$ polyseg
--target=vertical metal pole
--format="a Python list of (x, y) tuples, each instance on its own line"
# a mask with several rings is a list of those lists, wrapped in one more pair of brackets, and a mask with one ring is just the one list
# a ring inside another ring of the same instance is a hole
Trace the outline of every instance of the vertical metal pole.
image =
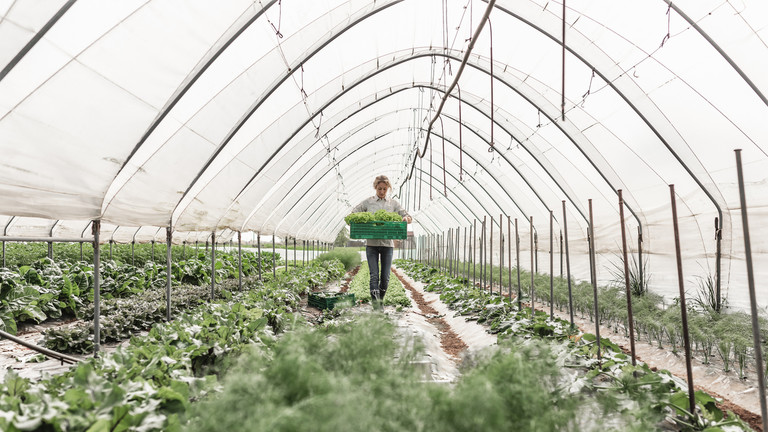
[(637, 229), (638, 255), (638, 278), (639, 283), (644, 284), (643, 273), (643, 269), (642, 246), (643, 242), (642, 231), (642, 227), (638, 225)]
[(692, 415), (696, 416), (696, 412), (694, 386), (691, 361), (691, 355), (687, 316), (687, 310), (685, 294), (679, 233), (674, 185), (670, 183), (670, 195), (672, 211), (677, 267), (679, 286), (681, 316), (682, 322), (687, 375), (689, 403), (689, 410)]
[(716, 300), (716, 311), (720, 313), (721, 307), (721, 251), (722, 229), (721, 225), (719, 222), (719, 218), (715, 216), (715, 228), (716, 250), (715, 278)]
[(155, 259), (155, 241), (154, 238), (151, 242), (151, 258), (154, 265)]
[(561, 229), (560, 231), (559, 243), (560, 267), (560, 278), (562, 279), (564, 275), (563, 268), (563, 255), (564, 257), (563, 250), (563, 233)]
[(600, 320), (599, 317), (599, 311), (597, 287), (596, 265), (595, 263), (596, 259), (594, 241), (594, 227), (592, 205), (592, 199), (588, 199), (589, 215), (589, 243), (590, 263), (591, 283), (592, 281), (594, 299), (593, 303), (594, 309), (595, 331), (596, 337), (598, 362), (601, 362), (601, 343), (599, 329)]
[(131, 254), (132, 266), (135, 266), (135, 240), (133, 240), (131, 244)]
[(293, 240), (293, 245), (294, 263), (294, 267), (298, 266), (297, 265), (297, 256), (296, 241), (296, 237), (294, 237)]
[[(110, 238), (109, 245), (109, 259), (112, 260), (113, 258), (113, 245), (114, 241), (111, 239)], [(82, 243), (81, 244), (82, 246)]]
[(741, 149), (735, 149), (742, 221), (748, 284), (750, 302), (754, 349), (756, 365), (757, 379), (757, 383), (759, 390), (760, 402), (762, 418), (763, 431), (768, 431), (768, 408), (766, 405), (766, 397), (763, 356), (762, 350), (755, 288), (750, 236), (749, 232), (747, 208), (742, 167), (741, 154)]
[(622, 253), (624, 268), (625, 284), (627, 303), (628, 321), (630, 345), (632, 360), (632, 366), (636, 365), (636, 356), (634, 334), (634, 325), (631, 290), (630, 287), (629, 269), (626, 236), (624, 214), (624, 205), (622, 189), (617, 190), (619, 201), (620, 220), (622, 243)]
[(276, 265), (275, 238), (274, 233), (273, 231), (272, 240), (272, 261), (273, 277), (276, 277)]
[(462, 271), (462, 278), (467, 279), (467, 227), (464, 227), (464, 241)]
[(550, 210), (550, 227), (549, 240), (550, 270), (550, 319), (553, 319), (554, 295), (553, 283), (554, 279), (554, 253), (553, 248), (554, 242), (553, 221), (554, 219), (552, 210)]
[(490, 279), (489, 286), (491, 296), (493, 293), (493, 236), (493, 218), (489, 218), (490, 225), (489, 242), (489, 246), (488, 250), (490, 263), (489, 267), (490, 269), (489, 274), (490, 272)]
[(504, 252), (504, 247), (503, 224), (503, 214), (500, 214), (499, 227), (499, 243), (500, 247), (499, 260), (499, 295), (501, 300), (503, 300), (503, 274)]
[(302, 265), (305, 266), (306, 264), (306, 240), (303, 240), (302, 245)]
[(80, 246), (80, 261), (84, 261), (83, 254), (83, 244), (81, 241)]
[(242, 238), (241, 233), (239, 230), (237, 235), (238, 241), (238, 288), (241, 292), (242, 290), (242, 278), (243, 274), (242, 269)]
[(512, 242), (511, 227), (511, 216), (508, 215), (508, 246), (508, 291), (510, 307), (512, 304), (512, 279), (511, 268), (512, 270), (511, 261), (511, 256), (512, 258), (511, 249)]
[(452, 254), (452, 241), (453, 235), (452, 228), (448, 228), (448, 237), (446, 246), (447, 248), (447, 253), (446, 253), (448, 261), (448, 271), (450, 276), (454, 275), (453, 274), (453, 268), (452, 263), (453, 265)]
[(210, 298), (213, 302), (215, 294), (215, 259), (215, 230), (211, 235), (211, 242), (212, 246), (211, 253), (211, 296)]
[[(2, 267), (6, 267), (6, 242), (4, 241), (2, 241)], [(82, 242), (81, 244), (81, 250), (82, 248)]]
[(537, 232), (534, 232), (534, 240), (535, 260), (535, 264), (534, 269), (535, 273), (538, 273), (538, 236)]
[(476, 278), (476, 261), (475, 256), (477, 252), (476, 251), (477, 226), (477, 219), (474, 219), (473, 223), (474, 225), (474, 234), (472, 237), (472, 256), (473, 278), (473, 285), (474, 287), (477, 283)]
[(534, 300), (535, 296), (534, 285), (534, 276), (535, 278), (534, 269), (535, 264), (534, 257), (534, 235), (533, 216), (530, 216), (530, 243), (531, 251), (530, 249), (531, 259), (531, 267), (530, 271), (531, 279), (530, 294), (531, 318), (533, 319), (535, 312), (535, 304)]
[(516, 261), (517, 283), (517, 300), (518, 310), (522, 312), (522, 304), (521, 300), (522, 294), (521, 285), (520, 262), (520, 242), (518, 226), (518, 221), (515, 217), (515, 231), (516, 253)]
[(285, 244), (285, 269), (287, 272), (288, 268), (288, 260), (289, 262), (288, 255), (288, 238), (287, 236), (284, 240)]
[(183, 241), (182, 250), (182, 260), (185, 260), (186, 258), (186, 240)]
[(563, 219), (564, 236), (565, 246), (566, 267), (567, 273), (567, 280), (568, 294), (569, 304), (570, 324), (572, 329), (575, 328), (574, 321), (573, 304), (572, 293), (571, 276), (570, 267), (569, 250), (568, 243), (567, 224), (566, 201), (562, 199)]
[(171, 289), (172, 267), (172, 227), (168, 226), (166, 229), (166, 243), (167, 247), (166, 256), (166, 263), (167, 267), (166, 274), (166, 320), (169, 321), (171, 320)]
[(262, 256), (261, 247), (260, 236), (260, 232), (257, 232), (257, 238), (258, 260), (258, 271), (259, 281), (262, 281)]
[(53, 242), (51, 241), (52, 242), (48, 242), (48, 258), (52, 260), (53, 258)]
[(92, 223), (93, 242), (94, 278), (94, 357), (97, 357), (100, 349), (100, 246), (99, 242), (100, 232), (100, 221), (95, 219)]

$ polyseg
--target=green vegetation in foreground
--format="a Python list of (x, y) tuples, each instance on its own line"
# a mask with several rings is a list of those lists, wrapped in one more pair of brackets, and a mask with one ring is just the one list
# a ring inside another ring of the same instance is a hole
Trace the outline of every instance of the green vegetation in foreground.
[(222, 393), (194, 407), (194, 416), (190, 422), (190, 431), (252, 430), (293, 431), (299, 430), (328, 431), (431, 431), (516, 430), (537, 431), (570, 430), (580, 417), (580, 397), (558, 389), (557, 385), (561, 372), (553, 352), (546, 346), (508, 345), (494, 354), (478, 361), (453, 388), (422, 383), (410, 361), (421, 358), (419, 344), (399, 344), (392, 322), (376, 315), (363, 315), (350, 322), (315, 330), (303, 329), (286, 335), (271, 349), (258, 347), (242, 358), (240, 363), (224, 381)]
[[(366, 303), (371, 301), (370, 288), (370, 274), (367, 262), (362, 262), (360, 269), (351, 282), (349, 288), (349, 292), (354, 293), (356, 301)], [(391, 271), (387, 291), (384, 300), (384, 305), (399, 306), (409, 307), (411, 304), (410, 299), (406, 296), (404, 287), (397, 277)]]
[[(597, 359), (597, 347), (595, 335), (572, 329), (568, 321), (558, 318), (550, 319), (547, 313), (537, 310), (532, 317), (530, 307), (517, 308), (517, 303), (477, 287), (466, 284), (466, 280), (449, 276), (430, 266), (407, 260), (397, 260), (397, 265), (415, 279), (424, 282), (426, 291), (440, 292), (440, 299), (459, 314), (489, 325), (491, 333), (497, 333), (500, 341), (525, 339), (537, 345), (563, 344), (558, 357), (563, 360), (562, 366), (572, 371), (568, 382), (560, 383), (571, 391), (591, 396), (583, 402), (582, 412), (600, 412), (610, 430), (672, 430), (699, 431), (750, 430), (749, 426), (731, 412), (724, 412), (716, 406), (716, 399), (698, 390), (694, 396), (697, 414), (688, 413), (687, 385), (664, 370), (654, 372), (646, 365), (632, 366), (628, 355), (606, 337), (600, 339), (601, 358)], [(602, 408), (592, 408), (597, 403)], [(656, 424), (663, 420), (665, 425)], [(619, 414), (620, 418), (612, 417)]]

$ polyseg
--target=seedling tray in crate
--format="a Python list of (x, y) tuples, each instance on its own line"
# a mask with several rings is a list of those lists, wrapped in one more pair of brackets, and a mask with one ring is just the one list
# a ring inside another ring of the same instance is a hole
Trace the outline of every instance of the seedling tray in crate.
[(351, 293), (338, 293), (334, 294), (330, 293), (310, 293), (308, 296), (308, 305), (316, 307), (320, 309), (333, 309), (338, 302), (348, 302), (355, 303), (355, 296)]
[(376, 222), (354, 223), (350, 224), (350, 237), (353, 239), (407, 239), (407, 222), (376, 221)]

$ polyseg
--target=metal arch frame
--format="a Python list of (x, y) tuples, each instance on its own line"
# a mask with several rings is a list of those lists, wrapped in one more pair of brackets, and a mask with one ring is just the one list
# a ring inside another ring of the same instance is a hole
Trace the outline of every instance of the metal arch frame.
[[(518, 209), (521, 214), (527, 214), (511, 195), (504, 188), (500, 181), (490, 171), (486, 170), (493, 179), (507, 195), (512, 202)], [(310, 159), (303, 165), (299, 172), (304, 172), (304, 174), (294, 185), (289, 191), (288, 194), (290, 194), (298, 184), (301, 181), (309, 174), (309, 170), (303, 169), (309, 165), (315, 165), (315, 159)], [(362, 147), (377, 139), (399, 130), (402, 130), (402, 128), (398, 129), (394, 129), (377, 135), (373, 139), (368, 141), (360, 147), (356, 148), (355, 150), (344, 156), (337, 163), (346, 158), (349, 154), (353, 153), (358, 150)], [(360, 131), (365, 127), (371, 124), (370, 122), (365, 124), (362, 128), (357, 128), (349, 133), (346, 137), (340, 138), (337, 142), (341, 141), (342, 142)], [(533, 189), (532, 187), (525, 177), (514, 166), (505, 156), (504, 159), (508, 164), (514, 168), (516, 172), (520, 175), (529, 187)], [(545, 201), (534, 191), (534, 192), (539, 199), (548, 212), (550, 210)], [(481, 141), (488, 143), (488, 141), (477, 133), (477, 131), (471, 130)], [(313, 179), (324, 178), (330, 171), (330, 169), (324, 173), (318, 177), (318, 176), (313, 177)], [(471, 157), (474, 162), (482, 166), (476, 157), (467, 153), (469, 157)], [(449, 143), (454, 146), (458, 148), (454, 141), (449, 139)], [(275, 207), (270, 215), (273, 215), (276, 211), (277, 207)], [(247, 224), (250, 218), (243, 223), (243, 227)], [(379, 119), (383, 117), (388, 114), (377, 117)], [(414, 87), (412, 87), (402, 90), (409, 90)], [(420, 130), (424, 130), (423, 128), (419, 128)], [(251, 215), (252, 215), (256, 212), (252, 212)], [(261, 229), (263, 230), (263, 226)], [(453, 118), (450, 119), (454, 120)]]
[(768, 105), (768, 99), (757, 86), (749, 77), (713, 39), (699, 26), (697, 22), (692, 19), (675, 4), (670, 0), (662, 0), (669, 5), (668, 6), (674, 10), (709, 43), (738, 74), (745, 82), (758, 96), (767, 107)]
[(10, 72), (26, 55), (44, 36), (72, 6), (78, 0), (68, 0), (46, 23), (27, 43), (0, 72), (0, 81), (2, 81)]
[[(327, 207), (322, 214), (318, 216), (318, 220), (319, 219), (323, 218), (329, 211), (333, 211), (331, 207)], [(304, 226), (305, 226), (311, 222), (307, 218), (297, 230), (297, 232), (301, 232)], [(462, 201), (461, 201), (467, 209), (471, 214), (475, 215), (474, 211), (472, 211), (470, 207)], [(388, 164), (388, 166), (397, 166), (399, 165), (396, 161)], [(458, 206), (451, 200), (446, 200), (449, 202), (458, 210)], [(484, 205), (480, 201), (475, 198), (475, 200), (479, 205), (485, 209)], [(458, 219), (452, 215), (454, 222), (461, 223)], [(468, 194), (474, 198), (474, 195), (465, 187)], [(318, 195), (313, 201), (313, 203), (319, 199), (322, 195)], [(418, 212), (419, 218), (426, 213)], [(308, 206), (301, 214), (300, 216), (307, 212)], [(440, 225), (433, 221), (435, 228)], [(437, 184), (442, 184), (439, 179), (434, 179), (439, 183)], [(463, 213), (461, 213), (463, 217), (469, 221)], [(294, 206), (299, 204), (302, 201), (298, 201)], [(310, 231), (309, 234), (315, 234)], [(452, 178), (456, 177), (451, 174)], [(291, 230), (292, 226), (287, 229)], [(361, 169), (365, 169), (365, 167), (361, 167)], [(337, 217), (333, 219), (338, 219)], [(419, 224), (423, 226), (425, 225)], [(296, 221), (299, 222), (301, 221)]]
[[(502, 6), (495, 5), (495, 7), (522, 22), (564, 48), (585, 65), (589, 67), (625, 102), (646, 125), (683, 168), (710, 200), (718, 213), (719, 226), (717, 228), (721, 231), (724, 224), (723, 211), (721, 205), (710, 190), (703, 183), (672, 147), (669, 142), (648, 118), (644, 110), (642, 110), (636, 105), (625, 95), (624, 91), (620, 91), (617, 85), (603, 74), (600, 68), (595, 68), (593, 64), (571, 47), (560, 42), (557, 37), (532, 21)], [(719, 265), (716, 270), (718, 282), (721, 278)], [(723, 198), (723, 204), (726, 203), (719, 190), (717, 190), (718, 194)], [(720, 259), (719, 254), (715, 259), (719, 262)], [(676, 10), (682, 17), (682, 11)], [(671, 7), (671, 1), (666, 0)], [(559, 127), (558, 122), (552, 122)], [(699, 32), (705, 37), (703, 32)], [(629, 206), (627, 208), (631, 210)]]
[[(308, 220), (301, 222), (300, 217), (307, 212), (310, 206), (306, 206), (295, 222), (285, 230), (288, 231), (295, 231), (300, 234), (302, 228), (310, 221)], [(285, 212), (286, 215), (290, 213), (293, 208), (302, 203), (302, 201), (308, 196), (305, 194), (295, 201), (289, 210)], [(326, 199), (326, 195), (318, 194), (309, 205), (315, 204), (319, 198)], [(275, 228), (276, 231), (284, 221), (285, 217), (283, 220), (279, 221)], [(398, 162), (391, 162), (386, 165), (389, 166), (398, 166)], [(294, 230), (293, 228), (296, 223), (302, 223), (302, 225), (298, 228)], [(462, 202), (470, 213), (474, 214), (470, 207)], [(452, 218), (458, 223), (460, 221), (455, 217)], [(327, 212), (330, 207), (327, 207), (323, 214)], [(469, 195), (474, 197), (470, 191), (468, 190)], [(313, 212), (317, 211), (315, 207), (312, 211)], [(458, 210), (458, 208), (454, 203), (454, 207)], [(360, 169), (367, 169), (364, 167), (360, 167)], [(483, 205), (478, 200), (479, 205)], [(326, 174), (331, 171), (329, 169)]]
[[(332, 130), (340, 124), (363, 110), (391, 96), (393, 96), (403, 91), (415, 88), (431, 88), (441, 92), (443, 90), (434, 86), (420, 84), (395, 90), (389, 93), (377, 98), (372, 102), (363, 106), (352, 114), (332, 126), (328, 131)], [(522, 145), (531, 158), (548, 174), (550, 178), (573, 204), (586, 221), (588, 220), (579, 207), (579, 203), (573, 200), (570, 195), (554, 177), (554, 176), (540, 160), (524, 145)], [(547, 209), (550, 210), (546, 203), (541, 197), (525, 176), (521, 173), (507, 157), (504, 153), (498, 152), (505, 162), (513, 168)], [(505, 125), (497, 123), (499, 127), (517, 141), (521, 141), (515, 134), (509, 131)], [(490, 118), (489, 114), (473, 103), (467, 103), (471, 106), (478, 112), (488, 118)], [(373, 122), (369, 122), (346, 133), (352, 135)], [(482, 140), (488, 142), (487, 140), (479, 136), (477, 130), (469, 129)], [(256, 211), (252, 211), (247, 220), (242, 224), (245, 226), (250, 218)], [(518, 204), (518, 208), (523, 215), (525, 213)], [(447, 117), (455, 121), (456, 119), (446, 114)], [(468, 95), (478, 97), (471, 93)], [(449, 96), (456, 98), (453, 94)], [(381, 115), (376, 118), (381, 118)]]
[[(506, 194), (513, 204), (517, 207), (521, 214), (525, 215), (526, 213), (516, 202), (514, 199), (493, 174), (486, 170), (502, 191)], [(483, 209), (487, 214), (491, 214), (485, 207), (482, 202), (480, 202), (470, 190), (451, 173), (451, 177), (456, 180), (457, 184), (461, 184)], [(378, 138), (374, 138), (374, 140), (367, 141), (348, 153), (339, 160), (339, 162), (343, 161), (347, 157), (366, 146), (374, 142)], [(493, 196), (492, 194), (486, 192), (486, 195), (491, 198), (494, 205), (499, 208), (500, 211), (504, 212), (504, 206), (500, 205)], [(307, 194), (306, 194), (295, 202), (293, 206), (284, 213), (288, 214), (294, 207), (300, 203)], [(476, 184), (480, 185), (471, 173), (465, 173), (471, 177)], [(449, 137), (448, 139), (449, 143), (455, 147), (459, 147)], [(322, 176), (318, 177), (320, 179), (324, 178), (332, 169), (328, 169)], [(474, 156), (467, 153), (476, 163), (477, 161)], [(456, 161), (452, 158), (448, 159), (453, 163), (458, 165)], [(477, 214), (468, 207), (468, 208), (473, 215), (477, 216)], [(436, 136), (442, 137), (442, 135), (432, 132)], [(308, 205), (302, 215), (309, 209)], [(434, 179), (436, 179), (436, 177), (429, 175)], [(278, 227), (282, 222), (282, 221), (277, 224)], [(438, 185), (443, 183), (438, 181)], [(318, 197), (322, 196), (325, 197), (324, 195), (318, 195)], [(290, 231), (292, 227), (287, 228)], [(317, 197), (313, 202), (317, 201)], [(313, 207), (313, 212), (316, 210)], [(439, 190), (436, 187), (435, 190)], [(448, 201), (452, 201), (449, 198)], [(456, 222), (460, 222), (457, 219)]]
[[(368, 140), (364, 143), (349, 151), (344, 155), (341, 158), (337, 163), (342, 161), (354, 153), (366, 146), (374, 142), (380, 138), (388, 135), (395, 131), (390, 131), (377, 135), (372, 139)], [(526, 214), (522, 209), (503, 187), (499, 181), (493, 175), (489, 173), (493, 179), (507, 195), (514, 205), (517, 207), (521, 214)], [(329, 168), (323, 173), (312, 177), (306, 180), (315, 183), (326, 177), (334, 168)], [(304, 194), (296, 199), (293, 204), (287, 211), (283, 212), (283, 218), (297, 205), (302, 201), (307, 194), (307, 191)], [(289, 194), (298, 186), (300, 182), (305, 181), (305, 177), (310, 174), (308, 169), (300, 180), (296, 182), (289, 192)], [(280, 221), (276, 224), (275, 231), (283, 223)], [(495, 205), (501, 209), (502, 207), (492, 198)], [(474, 197), (472, 192), (464, 186), (464, 187), (470, 195)], [(277, 211), (277, 207), (275, 207), (270, 215), (271, 216)], [(474, 157), (470, 155), (475, 162), (478, 163)], [(451, 142), (452, 145), (457, 146), (452, 141)], [(451, 162), (457, 163), (451, 158)], [(311, 163), (309, 160), (305, 165)], [(484, 207), (479, 201), (477, 203)], [(470, 212), (474, 214), (474, 213), (470, 208)], [(264, 230), (263, 225), (260, 230)], [(455, 179), (452, 173), (451, 176)], [(457, 183), (464, 183), (457, 181)], [(467, 174), (471, 176), (468, 172)]]
[[(461, 184), (466, 191), (470, 197), (474, 198), (478, 205), (488, 212), (484, 204), (479, 200), (475, 196), (470, 189), (466, 187), (463, 183), (458, 181), (455, 176), (451, 172), (452, 179), (456, 180), (457, 184)], [(471, 207), (464, 202), (464, 200), (459, 200), (471, 215), (478, 216)], [(300, 203), (303, 198), (302, 196), (285, 214), (289, 214), (291, 209)], [(456, 210), (459, 211), (458, 207), (452, 200), (448, 199), (446, 200), (451, 203)], [(299, 232), (303, 227), (303, 226), (310, 222), (307, 219), (301, 227), (299, 227)], [(502, 208), (494, 199), (493, 202), (497, 207)], [(369, 144), (370, 143), (362, 144), (359, 149)], [(460, 222), (456, 217), (452, 218), (458, 223)], [(417, 214), (421, 215), (423, 214), (420, 210)], [(395, 163), (391, 163), (390, 166), (398, 164)], [(469, 218), (468, 220), (465, 215), (464, 217), (469, 223)], [(443, 184), (438, 181), (438, 185)], [(306, 213), (306, 209), (302, 214)], [(329, 210), (327, 210), (322, 214), (324, 214)], [(283, 222), (281, 221), (278, 226)], [(290, 226), (288, 229), (291, 230)], [(462, 215), (464, 213), (460, 212)], [(456, 162), (452, 160), (452, 162)], [(435, 202), (434, 200), (431, 202)], [(472, 174), (467, 174), (470, 175)], [(474, 177), (473, 178), (474, 181)]]
[[(605, 174), (595, 163), (589, 155), (583, 150), (582, 145), (590, 145), (597, 156), (599, 154), (588, 139), (581, 134), (579, 130), (567, 131), (550, 116), (533, 100), (524, 92), (498, 76), (494, 76), (509, 88), (542, 112), (554, 123), (563, 134), (583, 155), (613, 191), (617, 194), (617, 188), (607, 178)], [(448, 58), (458, 58), (444, 52), (430, 52), (414, 54), (384, 65), (371, 72), (368, 76), (362, 77), (350, 85), (345, 86), (343, 90), (328, 100), (317, 112), (318, 114), (353, 88), (384, 71), (403, 63), (423, 57), (442, 56)], [(267, 161), (263, 163), (257, 171), (245, 185), (233, 201), (237, 201), (266, 166), (288, 143), (302, 129), (315, 117), (310, 115), (304, 123), (288, 136), (284, 142), (273, 153)], [(639, 226), (643, 226), (639, 216), (625, 200), (625, 204), (636, 220)], [(473, 63), (467, 63), (472, 67), (486, 74), (490, 72), (481, 66)], [(631, 193), (627, 191), (628, 197), (633, 200)], [(571, 134), (579, 134), (578, 140)], [(607, 161), (603, 161), (605, 166), (610, 166)], [(622, 183), (617, 174), (617, 182)], [(571, 124), (567, 120), (564, 124)], [(580, 213), (583, 214), (580, 208)]]
[(235, 40), (244, 32), (274, 4), (278, 0), (265, 0), (266, 4), (233, 33), (229, 39), (197, 70), (188, 75), (188, 79), (183, 83), (160, 111), (125, 160), (115, 176), (117, 178), (139, 149), (165, 118), (176, 105), (204, 73)]
[(380, 6), (347, 23), (345, 27), (334, 33), (327, 39), (322, 42), (313, 50), (307, 52), (304, 56), (289, 64), (287, 73), (275, 80), (272, 84), (237, 122), (211, 156), (203, 167), (198, 173), (178, 201), (171, 214), (176, 214), (179, 206), (183, 201), (198, 181), (222, 151), (255, 112), (286, 80), (292, 76), (294, 71), (311, 58), (318, 53), (337, 38), (366, 19), (404, 0), (389, 0), (392, 2)]

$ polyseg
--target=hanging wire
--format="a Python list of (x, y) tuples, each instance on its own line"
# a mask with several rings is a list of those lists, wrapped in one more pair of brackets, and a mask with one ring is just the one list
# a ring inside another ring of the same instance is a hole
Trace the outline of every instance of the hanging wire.
[(561, 102), (561, 110), (562, 120), (565, 121), (565, 94), (566, 52), (566, 0), (563, 0), (562, 7), (562, 79)]
[(490, 46), (490, 103), (491, 107), (490, 114), (490, 141), (489, 145), (488, 152), (493, 152), (495, 143), (494, 140), (494, 113), (495, 109), (494, 102), (494, 76), (493, 63), (494, 65), (493, 56), (493, 41), (492, 24), (489, 16), (487, 19), (488, 23), (489, 30)]
[[(431, 130), (435, 122), (439, 116), (451, 92), (458, 82), (462, 74), (477, 39), (473, 39), (468, 46), (461, 64), (452, 84), (446, 91), (441, 99), (441, 102), (436, 111), (435, 115), (428, 125), (425, 144), (422, 152), (417, 151), (417, 157), (422, 158), (426, 155), (426, 151), (429, 146), (430, 136)], [(495, 4), (495, 0), (490, 0), (486, 8), (486, 10), (478, 26), (477, 33), (481, 32)], [(411, 178), (415, 170), (415, 158), (409, 173), (407, 179)]]
[(670, 39), (671, 35), (671, 10), (672, 8), (671, 3), (668, 7), (666, 14), (667, 16), (667, 33), (662, 40), (660, 47), (663, 47), (666, 42)]
[(460, 85), (457, 83), (458, 99), (459, 108), (458, 106), (459, 131), (459, 149), (460, 153), (459, 157), (460, 165), (459, 180), (463, 182), (463, 150), (462, 131), (463, 127), (462, 116), (462, 102)]
[(445, 136), (444, 125), (442, 117), (440, 117), (441, 128), (442, 142), (442, 147), (443, 169), (443, 176), (444, 194), (447, 198), (446, 166), (445, 155)]
[(282, 8), (281, 6), (282, 0), (278, 0), (278, 13), (279, 11), (278, 20), (278, 24), (276, 27), (274, 24), (267, 16), (267, 21), (272, 27), (278, 37), (282, 39), (283, 37), (282, 33), (280, 32), (281, 22), (282, 12)]

